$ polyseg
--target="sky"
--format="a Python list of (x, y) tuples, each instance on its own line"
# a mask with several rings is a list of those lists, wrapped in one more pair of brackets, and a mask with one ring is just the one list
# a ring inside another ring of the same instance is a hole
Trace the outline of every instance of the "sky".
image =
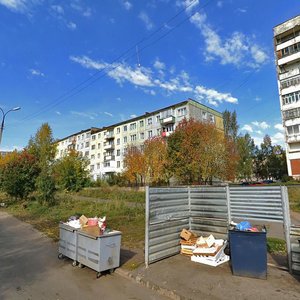
[(5, 112), (15, 107), (22, 108), (6, 115), (1, 150), (22, 149), (43, 123), (48, 122), (52, 129), (54, 138), (60, 139), (83, 129), (106, 126), (192, 98), (221, 112), (225, 110), (236, 111), (241, 134), (249, 133), (259, 145), (265, 134), (269, 134), (274, 144), (284, 144), (284, 135), (281, 120), (273, 44), (273, 27), (299, 14), (300, 9), (299, 0), (204, 0), (88, 0), (53, 1), (37, 0), (0, 0), (0, 107)]

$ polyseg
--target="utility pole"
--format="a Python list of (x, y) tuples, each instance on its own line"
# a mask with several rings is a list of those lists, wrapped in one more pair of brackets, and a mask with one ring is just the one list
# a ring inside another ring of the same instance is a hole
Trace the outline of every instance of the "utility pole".
[(2, 113), (2, 120), (0, 130), (0, 146), (1, 144), (3, 131), (4, 129), (5, 118), (8, 113), (14, 111), (20, 110), (22, 108), (20, 107), (16, 107), (11, 109), (6, 112), (5, 113), (1, 107), (0, 106), (0, 110)]

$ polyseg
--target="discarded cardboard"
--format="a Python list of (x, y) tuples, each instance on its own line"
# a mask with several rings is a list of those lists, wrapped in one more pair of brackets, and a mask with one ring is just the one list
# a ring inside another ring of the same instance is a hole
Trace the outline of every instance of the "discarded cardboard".
[(187, 241), (191, 239), (192, 238), (197, 236), (196, 234), (186, 229), (182, 229), (180, 236), (182, 238)]
[(87, 224), (88, 220), (88, 218), (83, 215), (79, 218), (79, 219), (81, 226), (83, 226)]
[(82, 227), (82, 231), (83, 231), (89, 234), (90, 235), (97, 237), (99, 237), (101, 234), (101, 230), (99, 226), (97, 225), (93, 226), (86, 226)]

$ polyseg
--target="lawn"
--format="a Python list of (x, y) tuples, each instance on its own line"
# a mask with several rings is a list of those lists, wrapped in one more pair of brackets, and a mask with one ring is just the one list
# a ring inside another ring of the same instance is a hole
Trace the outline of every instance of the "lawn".
[(39, 204), (37, 201), (30, 201), (19, 203), (9, 202), (6, 210), (13, 215), (22, 220), (31, 224), (39, 230), (43, 232), (56, 241), (59, 239), (59, 232), (58, 227), (59, 221), (67, 221), (70, 216), (77, 215), (79, 216), (83, 214), (88, 217), (103, 216), (107, 216), (107, 224), (108, 228), (122, 231), (122, 245), (129, 247), (142, 248), (144, 240), (145, 221), (144, 214), (144, 206), (137, 202), (130, 202), (130, 206), (125, 200), (112, 200), (107, 202), (103, 202), (80, 200), (73, 200), (71, 196), (65, 196), (59, 199), (56, 205), (50, 207)]

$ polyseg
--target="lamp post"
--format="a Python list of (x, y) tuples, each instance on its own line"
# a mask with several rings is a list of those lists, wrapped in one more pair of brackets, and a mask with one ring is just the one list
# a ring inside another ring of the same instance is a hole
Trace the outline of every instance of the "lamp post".
[(2, 137), (4, 126), (5, 118), (8, 113), (14, 111), (20, 110), (22, 108), (20, 107), (16, 107), (9, 110), (5, 113), (1, 107), (0, 106), (0, 110), (2, 113), (2, 119), (0, 131), (0, 144), (1, 146)]

